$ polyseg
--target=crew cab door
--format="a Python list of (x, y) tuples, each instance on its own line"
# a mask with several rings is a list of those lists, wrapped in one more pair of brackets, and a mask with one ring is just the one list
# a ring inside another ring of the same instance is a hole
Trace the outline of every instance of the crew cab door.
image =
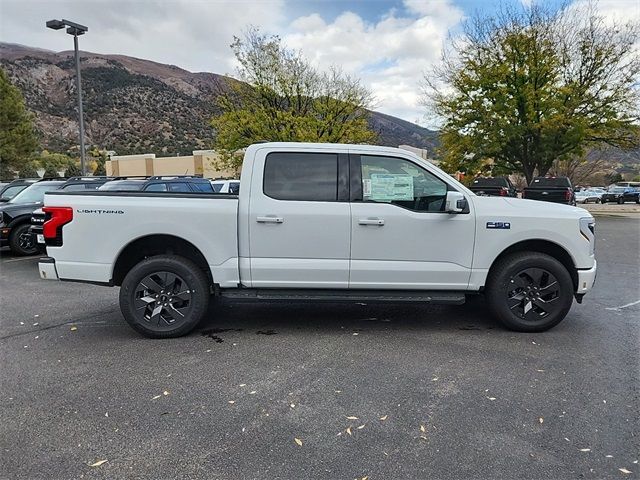
[(348, 195), (348, 155), (333, 152), (297, 151), (276, 152), (267, 149), (256, 152), (251, 183), (249, 214), (249, 248), (251, 279), (251, 287), (310, 288), (348, 288), (350, 241), (350, 207)]
[(349, 288), (452, 290), (463, 290), (467, 288), (471, 271), (475, 232), (474, 212), (455, 214), (444, 213), (445, 201), (449, 186), (444, 180), (417, 163), (407, 158), (377, 155), (351, 155), (352, 245)]

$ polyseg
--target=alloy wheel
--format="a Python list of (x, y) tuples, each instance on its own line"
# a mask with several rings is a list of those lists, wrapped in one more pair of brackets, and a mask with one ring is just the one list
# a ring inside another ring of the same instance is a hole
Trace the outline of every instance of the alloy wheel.
[(560, 295), (562, 294), (559, 283), (555, 276), (545, 269), (532, 267), (522, 270), (510, 278), (509, 285), (507, 289), (507, 302), (510, 309), (515, 315), (524, 320), (532, 322), (538, 321), (557, 311), (561, 306)]
[(193, 305), (192, 290), (182, 277), (171, 272), (161, 271), (147, 275), (139, 282), (134, 293), (134, 302), (135, 314), (139, 322), (155, 329), (176, 328), (188, 317)]

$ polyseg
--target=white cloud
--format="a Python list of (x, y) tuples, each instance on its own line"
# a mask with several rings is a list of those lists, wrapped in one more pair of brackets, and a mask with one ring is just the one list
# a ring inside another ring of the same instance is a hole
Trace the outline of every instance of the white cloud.
[(318, 13), (298, 18), (291, 23), (289, 33), (283, 37), (289, 46), (301, 50), (305, 55), (322, 68), (335, 64), (341, 66), (345, 71), (359, 76), (372, 90), (378, 101), (377, 110), (414, 121), (422, 118), (424, 112), (419, 105), (422, 71), (428, 71), (440, 58), (441, 51), (450, 29), (458, 25), (463, 17), (463, 12), (449, 1), (404, 0), (408, 14), (401, 15), (393, 9), (377, 22), (368, 22), (353, 12), (344, 12), (331, 23), (326, 23)]

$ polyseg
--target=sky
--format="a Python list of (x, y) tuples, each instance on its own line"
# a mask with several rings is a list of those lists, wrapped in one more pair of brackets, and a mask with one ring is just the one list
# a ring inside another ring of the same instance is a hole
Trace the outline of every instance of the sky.
[[(462, 23), (474, 13), (492, 13), (505, 3), (528, 5), (535, 0), (130, 0), (0, 0), (0, 41), (59, 51), (72, 49), (71, 36), (45, 28), (46, 19), (63, 18), (89, 26), (89, 32), (80, 39), (80, 50), (106, 54), (122, 54), (175, 65), (194, 72), (203, 71), (234, 75), (236, 66), (230, 46), (234, 35), (239, 35), (250, 26), (258, 26), (263, 32), (279, 35), (287, 46), (298, 50), (320, 69), (334, 65), (359, 78), (372, 92), (376, 100), (374, 109), (426, 126), (432, 126), (420, 101), (420, 84), (439, 62), (442, 50), (460, 32)], [(600, 0), (597, 7), (605, 18), (619, 20), (640, 19), (640, 0)], [(576, 3), (588, 0), (545, 0), (545, 4)]]

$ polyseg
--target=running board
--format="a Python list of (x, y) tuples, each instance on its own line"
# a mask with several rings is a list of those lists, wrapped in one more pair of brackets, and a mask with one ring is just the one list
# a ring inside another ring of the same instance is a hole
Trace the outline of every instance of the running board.
[(357, 301), (380, 302), (412, 302), (453, 305), (460, 305), (465, 303), (465, 292), (431, 291), (382, 290), (352, 290), (340, 289), (334, 290), (312, 289), (262, 289), (240, 288), (238, 289), (220, 289), (218, 292), (221, 297), (237, 300), (268, 300), (305, 301), (350, 302)]

